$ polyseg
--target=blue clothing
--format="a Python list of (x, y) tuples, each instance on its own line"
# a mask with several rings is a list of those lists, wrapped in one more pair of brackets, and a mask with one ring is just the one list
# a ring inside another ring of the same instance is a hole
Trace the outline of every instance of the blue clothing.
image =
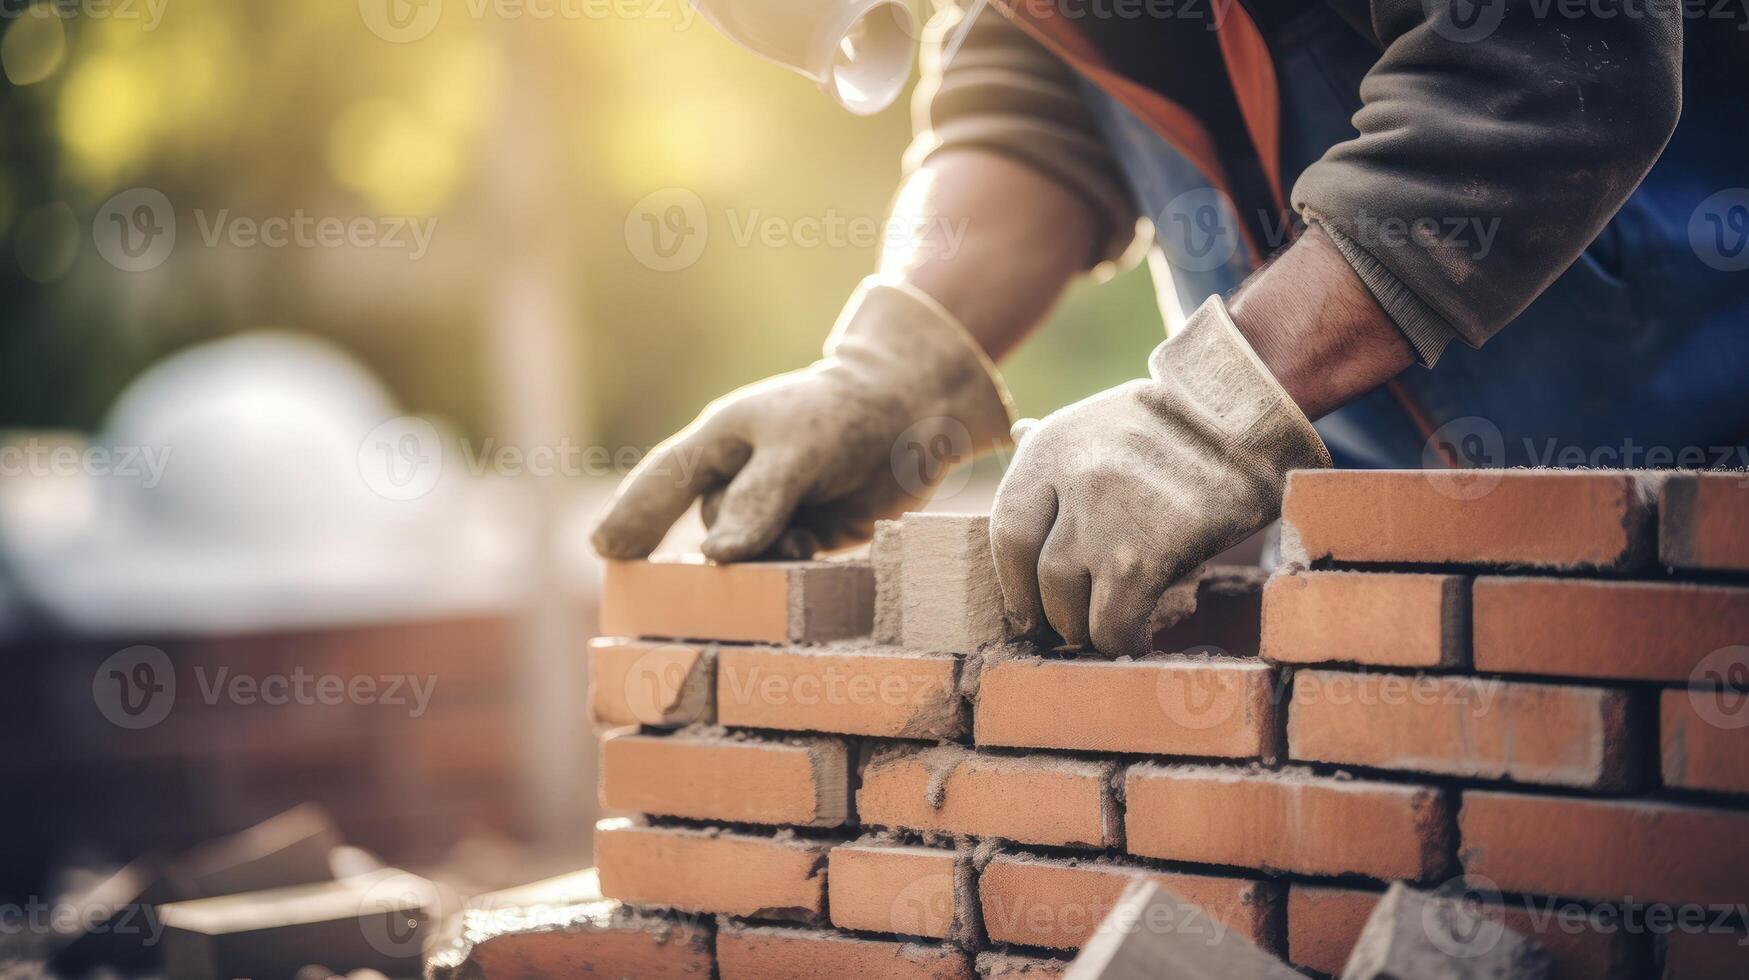
[[(1339, 467), (1497, 466), (1710, 467), (1749, 466), (1749, 111), (1742, 94), (1712, 79), (1706, 53), (1691, 44), (1684, 58), (1684, 113), (1656, 166), (1585, 253), (1518, 317), (1479, 350), (1454, 342), (1434, 368), (1411, 367), (1392, 387), (1365, 396), (1317, 423)], [(1089, 83), (1084, 91), (1141, 210), (1151, 218), (1186, 313), (1212, 293), (1227, 293), (1252, 269), (1228, 204), (1190, 163), (1111, 97)], [(1352, 138), (1361, 82), (1379, 50), (1322, 4), (1314, 4), (1267, 38), (1279, 79), (1283, 179), (1287, 187), (1331, 146)], [(1463, 229), (1479, 247), (1487, 247), (1489, 228)], [(1286, 229), (1259, 245), (1267, 253), (1287, 243)]]

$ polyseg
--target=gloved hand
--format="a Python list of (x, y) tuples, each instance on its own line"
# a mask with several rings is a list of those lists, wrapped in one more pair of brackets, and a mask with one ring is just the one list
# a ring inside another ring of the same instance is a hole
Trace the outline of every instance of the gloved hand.
[(648, 556), (694, 499), (704, 495), (703, 516), (710, 530), (701, 550), (720, 563), (761, 557), (802, 558), (869, 538), (875, 521), (920, 508), (945, 472), (932, 456), (948, 439), (958, 451), (973, 455), (1008, 444), (1012, 415), (1006, 389), (979, 345), (941, 305), (909, 284), (870, 276), (853, 294), (825, 345), (824, 358), (809, 367), (745, 387), (713, 402), (691, 425), (656, 448), (626, 479), (612, 508), (593, 534), (594, 545), (605, 558), (626, 559)]
[(1110, 656), (1147, 654), (1151, 643), (1150, 618), (1164, 590), (1209, 558), (1241, 541), (1279, 515), (1288, 470), (1330, 466), (1329, 454), (1310, 423), (1240, 334), (1218, 296), (1194, 312), (1180, 332), (1156, 348), (1149, 361), (1151, 380), (1132, 381), (1051, 414), (1025, 437), (996, 495), (990, 528), (1006, 616), (1013, 630), (1036, 634), (1048, 623), (1068, 644), (1094, 647)]

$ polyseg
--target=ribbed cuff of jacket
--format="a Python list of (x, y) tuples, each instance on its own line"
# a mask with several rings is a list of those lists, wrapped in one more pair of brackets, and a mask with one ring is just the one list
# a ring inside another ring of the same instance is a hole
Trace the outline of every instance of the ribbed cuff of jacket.
[(1317, 222), (1416, 352), (1421, 363), (1428, 368), (1434, 366), (1450, 342), (1458, 336), (1450, 324), (1417, 296), (1394, 275), (1359, 245), (1327, 223)]

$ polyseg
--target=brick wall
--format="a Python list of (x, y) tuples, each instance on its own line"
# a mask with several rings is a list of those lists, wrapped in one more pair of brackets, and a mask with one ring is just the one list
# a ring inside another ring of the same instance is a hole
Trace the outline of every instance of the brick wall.
[(603, 892), (649, 915), (665, 915), (714, 950), (721, 978), (827, 975), (941, 977), (1058, 975), (1129, 881), (1142, 876), (1305, 970), (1335, 974), (1388, 881), (1447, 887), (1460, 876), (1498, 919), (1548, 945), (1563, 977), (1749, 975), (1742, 909), (1749, 896), (1749, 697), (1709, 684), (1749, 681), (1749, 495), (1738, 475), (1655, 477), (1599, 472), (1299, 473), (1290, 480), (1283, 540), (1292, 564), (1271, 579), (1218, 569), (1200, 585), (1201, 610), (1161, 638), (1154, 656), (1119, 661), (1016, 645), (1003, 635), (983, 518), (919, 514), (881, 528), (871, 560), (723, 569), (697, 563), (615, 564), (606, 576), (608, 618), (629, 634), (594, 646), (592, 702), (598, 726), (623, 726), (603, 743), (602, 800), (628, 816), (602, 823), (596, 843)]

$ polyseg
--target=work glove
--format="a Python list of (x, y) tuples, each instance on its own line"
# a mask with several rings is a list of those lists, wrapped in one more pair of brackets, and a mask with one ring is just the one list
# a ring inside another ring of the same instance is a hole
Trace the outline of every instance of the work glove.
[(1213, 297), (1194, 313), (1179, 332), (1155, 349), (1149, 360), (1150, 379), (1129, 382), (1053, 413), (1026, 435), (996, 495), (990, 529), (1008, 626), (1019, 634), (1039, 634), (1047, 624), (1070, 646), (1093, 647), (1110, 656), (1147, 654), (1152, 640), (1152, 613), (1165, 590), (1209, 558), (1241, 541), (1279, 515), (1287, 472), (1292, 469), (1330, 466), (1328, 451), (1308, 420), (1238, 332), (1220, 297)]
[(695, 498), (703, 497), (702, 515), (710, 530), (701, 549), (710, 560), (729, 562), (763, 557), (797, 559), (863, 541), (872, 535), (874, 522), (921, 508), (951, 464), (1009, 443), (1013, 418), (1005, 386), (979, 345), (944, 307), (908, 283), (870, 276), (854, 292), (825, 345), (823, 358), (809, 367), (742, 388), (712, 403), (691, 425), (656, 448), (625, 480), (611, 509), (593, 534), (598, 553), (613, 560), (648, 556)]

